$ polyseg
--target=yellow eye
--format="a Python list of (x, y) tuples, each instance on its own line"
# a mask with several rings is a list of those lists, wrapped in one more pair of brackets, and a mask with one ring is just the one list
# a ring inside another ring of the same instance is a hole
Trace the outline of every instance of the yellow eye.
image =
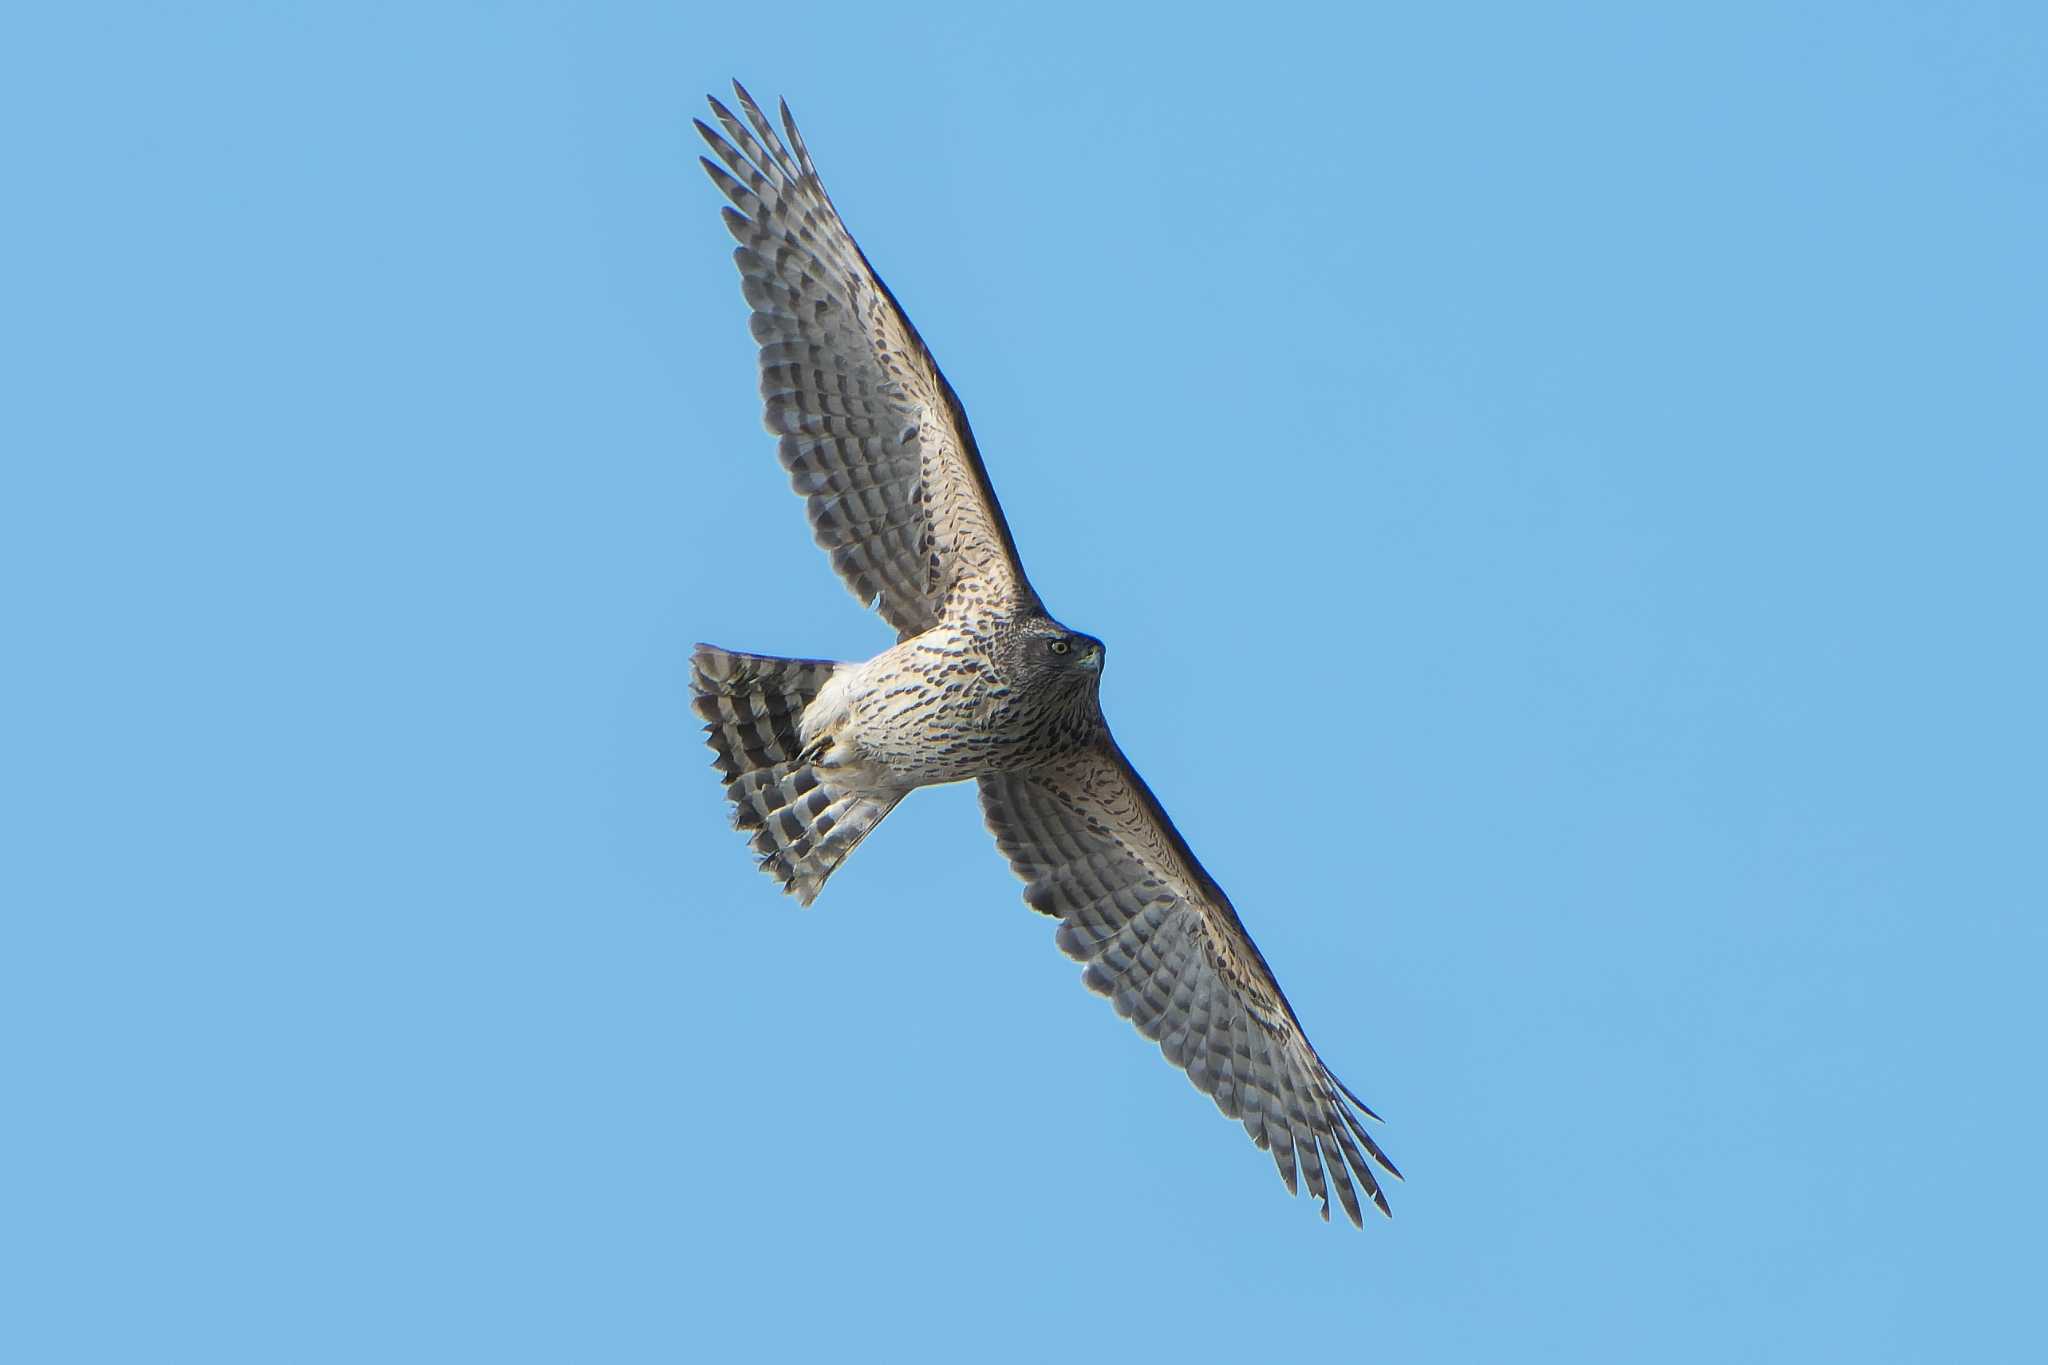
[(1053, 653), (1060, 655), (1069, 654), (1071, 647), (1070, 643), (1063, 639), (1055, 639), (1050, 642), (1050, 647)]

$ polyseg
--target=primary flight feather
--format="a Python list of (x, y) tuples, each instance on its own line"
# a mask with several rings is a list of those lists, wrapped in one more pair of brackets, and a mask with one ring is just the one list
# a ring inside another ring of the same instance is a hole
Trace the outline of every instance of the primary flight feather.
[(734, 86), (740, 113), (710, 99), (718, 127), (696, 123), (714, 155), (702, 163), (731, 206), (723, 209), (759, 349), (764, 416), (819, 543), (851, 590), (898, 631), (898, 643), (865, 663), (779, 658), (697, 646), (692, 690), (739, 826), (750, 831), (763, 868), (808, 905), (853, 847), (915, 787), (975, 779), (986, 819), (1034, 909), (1058, 918), (1057, 945), (1087, 966), (1082, 975), (1272, 1157), (1291, 1192), (1304, 1181), (1328, 1218), (1332, 1190), (1354, 1225), (1362, 1223), (1359, 1193), (1389, 1211), (1375, 1168), (1399, 1175), (1363, 1125), (1372, 1114), (1324, 1065), (1225, 894), (1201, 866), (1112, 738), (1098, 703), (1103, 644), (1052, 619), (1026, 579), (961, 404), (913, 326), (849, 234), (824, 188), (785, 104), (779, 132), (743, 87)]

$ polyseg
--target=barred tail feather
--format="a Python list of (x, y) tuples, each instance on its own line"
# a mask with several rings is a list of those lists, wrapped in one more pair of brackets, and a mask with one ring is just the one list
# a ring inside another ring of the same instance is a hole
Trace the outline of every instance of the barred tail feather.
[(700, 644), (693, 653), (693, 708), (706, 722), (706, 732), (739, 828), (750, 831), (761, 868), (809, 906), (837, 866), (900, 799), (838, 790), (823, 771), (803, 759), (799, 730), (803, 712), (838, 666), (834, 662), (743, 654)]

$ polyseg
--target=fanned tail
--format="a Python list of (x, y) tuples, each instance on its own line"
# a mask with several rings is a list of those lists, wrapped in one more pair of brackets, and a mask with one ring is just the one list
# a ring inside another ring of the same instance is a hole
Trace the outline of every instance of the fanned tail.
[(705, 729), (739, 828), (750, 831), (761, 868), (808, 906), (843, 859), (894, 806), (900, 796), (879, 797), (837, 789), (826, 773), (803, 758), (799, 730), (803, 713), (838, 666), (835, 662), (745, 654), (699, 644), (692, 655), (693, 708), (707, 723)]

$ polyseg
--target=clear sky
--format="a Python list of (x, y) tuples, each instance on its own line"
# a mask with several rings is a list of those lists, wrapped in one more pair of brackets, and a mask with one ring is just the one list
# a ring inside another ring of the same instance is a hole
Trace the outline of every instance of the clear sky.
[[(2034, 4), (1185, 6), (775, 5), (18, 6), (0, 25), (0, 132), (7, 175), (0, 536), (7, 619), (0, 1354), (25, 1361), (1329, 1360), (2020, 1360), (2038, 1348), (2044, 1177), (2044, 517), (2048, 494), (2048, 17)], [(1240, 909), (1332, 1067), (1385, 1117), (1395, 1218), (1326, 1228), (1254, 1148), (1077, 979), (956, 788), (909, 800), (805, 912), (758, 875), (726, 821), (686, 695), (690, 643), (863, 658), (890, 638), (830, 575), (761, 431), (742, 300), (688, 120), (730, 75), (793, 103), (836, 200), (963, 393), (1033, 578), (1056, 615), (1110, 643), (1104, 702), (1121, 741)]]

